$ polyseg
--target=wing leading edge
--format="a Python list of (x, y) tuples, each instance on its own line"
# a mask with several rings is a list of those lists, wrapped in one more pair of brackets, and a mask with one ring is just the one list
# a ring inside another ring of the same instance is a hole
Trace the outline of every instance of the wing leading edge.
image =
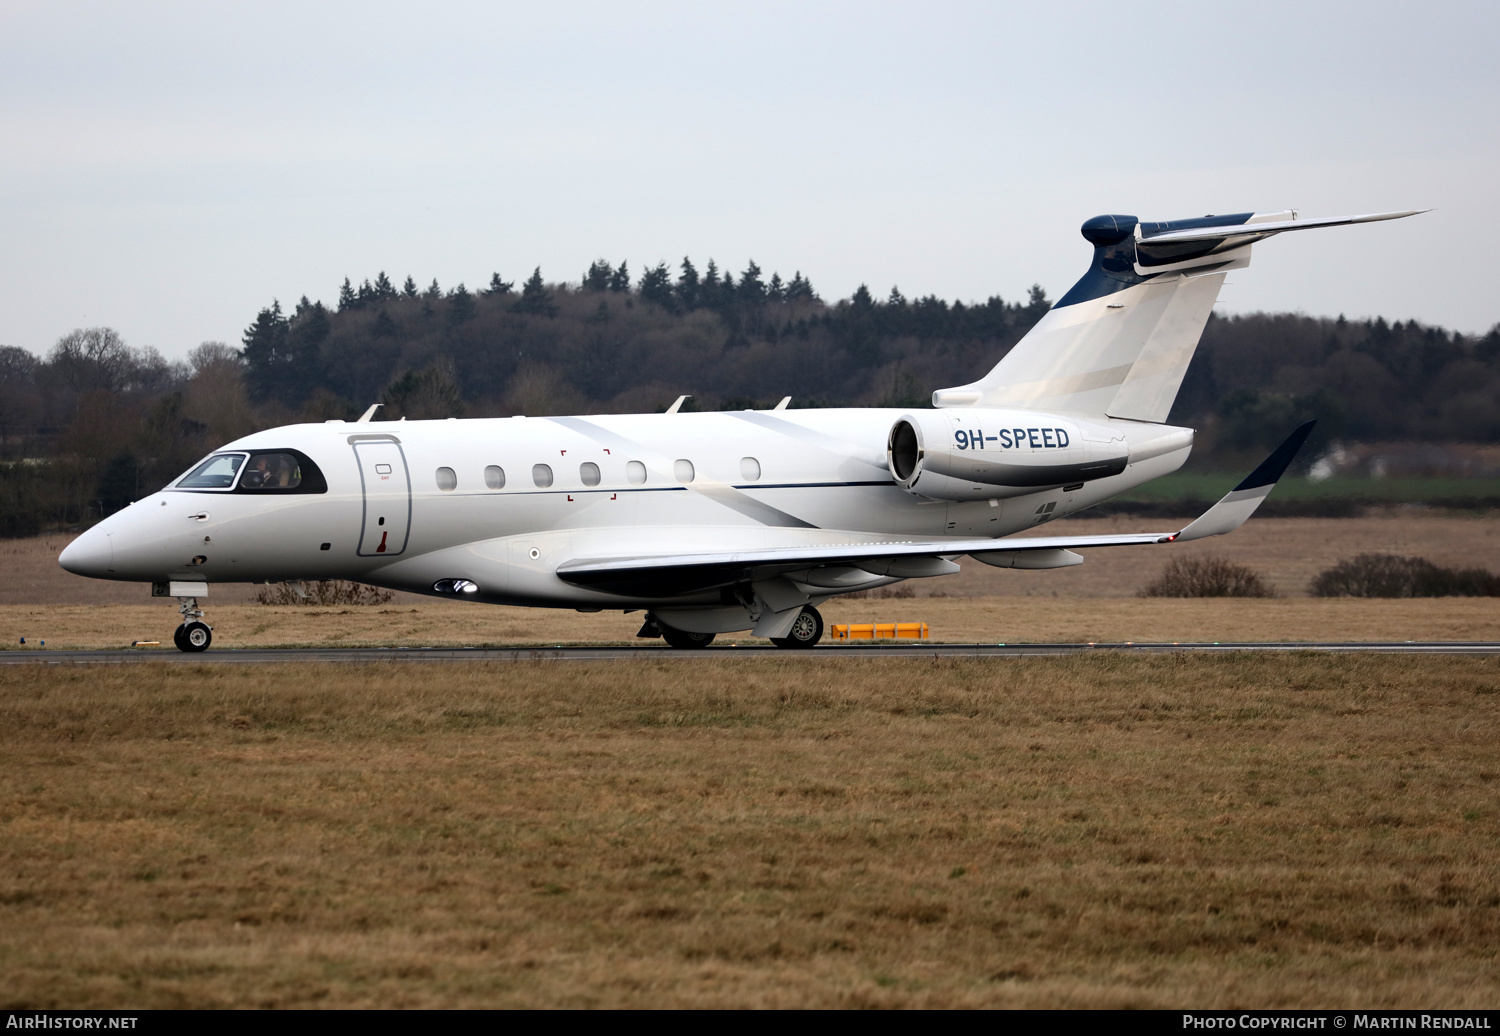
[(1079, 563), (1082, 559), (1068, 552), (1074, 548), (1156, 544), (1190, 540), (1233, 532), (1251, 516), (1285, 472), (1305, 442), (1316, 422), (1301, 425), (1253, 472), (1194, 522), (1175, 532), (1042, 537), (856, 542), (685, 554), (581, 558), (564, 562), (557, 570), (558, 577), (573, 585), (626, 596), (667, 597), (765, 580), (779, 575), (830, 567), (849, 567), (880, 575), (919, 577), (956, 571), (950, 559), (965, 555), (999, 567), (1029, 568), (1058, 567)]

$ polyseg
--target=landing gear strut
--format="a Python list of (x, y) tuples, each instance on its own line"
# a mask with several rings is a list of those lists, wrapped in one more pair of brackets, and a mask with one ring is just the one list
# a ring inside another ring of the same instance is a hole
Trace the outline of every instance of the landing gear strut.
[(804, 606), (800, 613), (794, 621), (787, 637), (771, 638), (775, 645), (782, 648), (810, 648), (816, 645), (824, 632), (824, 622), (819, 612), (811, 606)]
[(179, 597), (180, 612), (185, 622), (174, 631), (173, 638), (175, 646), (180, 650), (186, 652), (202, 652), (210, 646), (212, 638), (211, 627), (202, 621), (204, 614), (198, 605), (196, 597)]

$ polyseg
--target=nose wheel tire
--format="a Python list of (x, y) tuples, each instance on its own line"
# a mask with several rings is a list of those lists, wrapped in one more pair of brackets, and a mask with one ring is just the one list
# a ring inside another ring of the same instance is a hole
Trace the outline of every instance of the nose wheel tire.
[(174, 643), (179, 650), (186, 652), (203, 652), (210, 646), (212, 638), (211, 629), (204, 622), (194, 621), (179, 626), (173, 633)]
[(715, 633), (696, 633), (679, 630), (658, 623), (664, 641), (671, 647), (681, 649), (695, 649), (707, 647), (715, 638)]
[(787, 636), (778, 638), (771, 638), (775, 645), (782, 648), (810, 648), (816, 645), (821, 638), (824, 631), (824, 622), (819, 612), (811, 606), (805, 606), (794, 622)]

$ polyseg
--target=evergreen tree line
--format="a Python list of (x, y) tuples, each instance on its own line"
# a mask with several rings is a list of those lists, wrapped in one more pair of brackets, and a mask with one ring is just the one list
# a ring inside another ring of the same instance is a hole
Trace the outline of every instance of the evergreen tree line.
[(1207, 430), (1194, 454), (1210, 453), (1222, 464), (1234, 463), (1274, 445), (1293, 426), (1314, 417), (1320, 421), (1315, 447), (1330, 440), (1500, 443), (1500, 324), (1483, 335), (1469, 336), (1414, 322), (1317, 318), (1299, 314), (1254, 314), (1210, 319), (1168, 420)]
[[(788, 281), (751, 263), (738, 276), (684, 259), (674, 274), (662, 263), (633, 277), (627, 265), (600, 259), (572, 283), (547, 282), (537, 269), (517, 287), (496, 274), (482, 290), (417, 286), (409, 275), (398, 289), (386, 274), (342, 286), (335, 307), (302, 298), (288, 313), (276, 301), (255, 315), (238, 347), (205, 342), (183, 362), (167, 362), (153, 349), (131, 347), (108, 328), (81, 329), (64, 336), (45, 358), (0, 346), (0, 535), (25, 535), (43, 528), (87, 523), (157, 489), (207, 452), (251, 430), (302, 420), (355, 417), (373, 402), (383, 402), (382, 418), (660, 411), (679, 394), (692, 394), (688, 410), (766, 406), (789, 394), (794, 406), (928, 406), (931, 390), (979, 378), (1020, 339), (1051, 305), (1039, 286), (1022, 301), (949, 302), (932, 295), (910, 300), (894, 287), (881, 298), (862, 286), (847, 299), (826, 303), (799, 270)], [(1320, 418), (1324, 439), (1500, 442), (1500, 325), (1480, 337), (1411, 322), (1353, 321), (1286, 314), (1212, 317), (1169, 420), (1202, 429), (1194, 459), (1233, 465), (1275, 443), (1301, 419)]]
[(356, 287), (346, 279), (334, 310), (303, 298), (289, 314), (276, 302), (259, 313), (242, 338), (250, 399), (257, 404), (356, 408), (396, 387), (401, 403), (413, 377), (449, 379), (467, 414), (531, 411), (652, 409), (660, 395), (689, 391), (704, 405), (781, 396), (854, 403), (917, 403), (930, 393), (924, 385), (951, 370), (985, 369), (1028, 330), (1050, 305), (1039, 286), (1020, 304), (996, 297), (974, 306), (930, 296), (909, 301), (896, 288), (879, 301), (863, 286), (848, 299), (827, 305), (799, 270), (788, 281), (751, 263), (737, 277), (710, 260), (702, 271), (686, 257), (674, 275), (661, 263), (632, 280), (628, 264), (597, 260), (573, 283), (547, 283), (537, 269), (519, 287), (495, 274), (485, 289), (471, 293), (463, 283), (445, 292), (435, 282), (420, 292), (409, 275), (399, 291), (384, 272)]

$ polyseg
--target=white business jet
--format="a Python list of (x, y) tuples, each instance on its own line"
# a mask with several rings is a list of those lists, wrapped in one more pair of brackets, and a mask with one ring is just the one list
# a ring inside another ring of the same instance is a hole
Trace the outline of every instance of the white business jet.
[(961, 555), (1001, 568), (1044, 569), (1080, 564), (1076, 549), (1185, 541), (1231, 532), (1250, 516), (1291, 462), (1312, 428), (1301, 426), (1258, 469), (1198, 519), (1178, 531), (1120, 535), (1014, 536), (1177, 470), (1190, 453), (1194, 432), (1164, 424), (1227, 272), (1248, 265), (1252, 243), (1282, 232), (1399, 218), (1415, 211), (1307, 220), (1288, 210), (1144, 223), (1130, 216), (1097, 216), (1081, 226), (1095, 253), (1089, 271), (982, 380), (933, 392), (933, 410), (819, 409), (689, 413), (651, 414), (397, 422), (376, 420), (374, 407), (356, 422), (293, 425), (255, 433), (224, 446), (162, 490), (101, 521), (62, 551), (60, 565), (83, 576), (152, 583), (154, 596), (178, 598), (184, 621), (174, 637), (182, 651), (204, 651), (212, 639), (200, 605), (211, 583), (348, 579), (402, 591), (492, 604), (646, 612), (641, 634), (678, 647), (704, 647), (719, 633), (745, 630), (785, 647), (810, 647), (823, 635), (819, 605), (837, 595), (957, 571)]

